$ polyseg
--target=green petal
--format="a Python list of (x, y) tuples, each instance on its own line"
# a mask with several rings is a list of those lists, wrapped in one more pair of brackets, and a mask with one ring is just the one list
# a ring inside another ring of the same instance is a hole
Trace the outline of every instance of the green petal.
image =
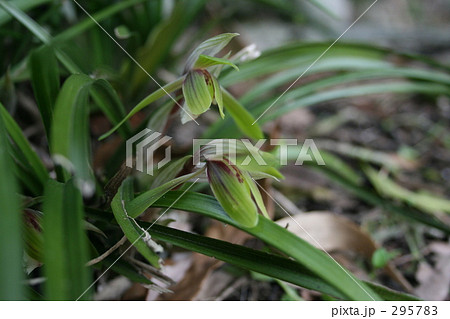
[(239, 71), (239, 69), (235, 64), (228, 60), (223, 58), (219, 58), (206, 55), (200, 55), (196, 62), (195, 61), (194, 68), (196, 68), (203, 69), (211, 66), (220, 65), (227, 65), (231, 66), (238, 71)]
[(251, 195), (251, 191), (249, 185), (246, 181), (244, 176), (238, 168), (229, 164), (224, 161), (209, 161), (207, 164), (207, 174), (211, 188), (215, 196), (223, 208), (231, 218), (245, 227), (251, 228), (256, 226), (258, 219), (257, 209)]
[(255, 181), (254, 182), (253, 178), (246, 172), (243, 173), (244, 178), (248, 185), (255, 201), (258, 207), (262, 213), (266, 218), (270, 219), (270, 218), (264, 204), (264, 202)]
[(217, 80), (214, 76), (211, 76), (212, 81), (214, 89), (214, 98), (218, 106), (219, 111), (222, 118), (222, 120), (225, 116), (223, 110), (223, 101), (222, 92), (220, 86), (220, 85)]
[(234, 37), (238, 35), (237, 33), (225, 33), (213, 37), (201, 43), (191, 54), (188, 59), (185, 67), (185, 71), (191, 70), (201, 54), (212, 56), (216, 54), (222, 50), (230, 41)]
[(194, 70), (188, 73), (182, 87), (183, 94), (187, 105), (190, 112), (195, 115), (199, 115), (203, 113), (208, 110), (212, 102), (212, 83), (209, 81), (211, 77), (207, 71), (198, 70)]

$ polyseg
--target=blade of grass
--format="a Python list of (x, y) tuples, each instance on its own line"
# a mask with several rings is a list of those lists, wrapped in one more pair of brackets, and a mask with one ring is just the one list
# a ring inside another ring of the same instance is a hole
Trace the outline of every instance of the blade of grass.
[[(95, 80), (86, 75), (80, 74), (76, 74), (69, 77), (65, 82), (56, 100), (50, 142), (50, 147), (53, 158), (64, 170), (60, 170), (59, 174), (62, 180), (67, 180), (71, 171), (75, 173), (77, 182), (86, 194), (92, 194), (95, 187), (95, 179), (93, 175), (91, 166), (90, 149), (89, 122), (88, 118), (89, 94), (95, 95), (100, 99), (98, 104), (101, 109), (110, 119), (115, 124), (124, 114), (123, 107), (115, 92), (107, 81), (101, 79)], [(124, 128), (123, 135), (129, 135), (128, 129)]]
[(181, 176), (167, 182), (162, 185), (145, 192), (141, 194), (135, 198), (126, 203), (126, 207), (128, 211), (128, 215), (133, 218), (135, 218), (142, 214), (142, 213), (156, 201), (163, 196), (172, 189), (196, 177), (205, 171), (201, 169), (198, 171)]
[(367, 286), (352, 275), (323, 252), (315, 248), (292, 233), (260, 215), (258, 215), (258, 223), (256, 227), (250, 228), (246, 228), (237, 223), (226, 215), (219, 203), (211, 196), (195, 193), (187, 193), (174, 203), (179, 192), (176, 191), (168, 193), (153, 204), (156, 207), (169, 207), (171, 204), (174, 209), (179, 209), (198, 213), (211, 218), (224, 222), (251, 234), (283, 252), (294, 259), (315, 274), (343, 293), (348, 298), (352, 300), (377, 300), (381, 298)]
[(0, 170), (2, 173), (0, 180), (0, 202), (2, 205), (2, 211), (0, 215), (0, 300), (20, 300), (24, 299), (24, 289), (22, 281), (24, 277), (22, 265), (23, 252), (22, 247), (21, 220), (22, 214), (20, 210), (17, 185), (12, 169), (13, 163), (8, 150), (9, 146), (4, 118), (2, 113), (0, 113)]
[(34, 93), (46, 132), (48, 137), (51, 131), (51, 121), (53, 117), (54, 104), (60, 87), (59, 78), (59, 69), (56, 57), (53, 49), (47, 46), (44, 46), (34, 51), (30, 56), (29, 64), (31, 76), (31, 81)]
[[(314, 274), (298, 263), (289, 259), (266, 253), (233, 244), (223, 241), (181, 231), (160, 225), (153, 225), (149, 230), (150, 234), (156, 239), (161, 240), (185, 249), (198, 252), (218, 259), (240, 267), (293, 283), (299, 286), (329, 294), (339, 298), (346, 298), (341, 292)], [(148, 228), (148, 223), (140, 223), (143, 227)]]
[(67, 181), (70, 177), (70, 172), (74, 172), (78, 183), (81, 188), (85, 188), (86, 193), (92, 194), (95, 186), (95, 179), (93, 175), (90, 163), (90, 150), (89, 146), (90, 138), (88, 134), (88, 98), (89, 88), (94, 80), (84, 75), (73, 75), (66, 80), (57, 98), (55, 108), (50, 141), (50, 149), (54, 160), (61, 169), (59, 176), (61, 181)]
[(102, 135), (98, 140), (102, 140), (109, 136), (117, 130), (129, 119), (134, 115), (145, 107), (157, 100), (166, 96), (167, 94), (180, 89), (184, 80), (184, 77), (180, 77), (180, 78), (172, 82), (167, 84), (161, 88), (153, 92), (146, 97), (137, 104), (119, 123), (109, 131)]
[(370, 181), (380, 195), (394, 199), (398, 199), (420, 210), (433, 214), (443, 212), (450, 213), (450, 201), (440, 197), (431, 195), (429, 194), (413, 192), (397, 184), (387, 176), (380, 174), (371, 167), (367, 166), (363, 169)]
[[(223, 241), (202, 236), (178, 230), (160, 225), (153, 225), (149, 230), (150, 234), (156, 239), (161, 240), (185, 249), (203, 254), (226, 262), (248, 270), (254, 271), (310, 289), (332, 295), (338, 298), (346, 298), (343, 294), (335, 288), (297, 262), (283, 257), (255, 250)], [(384, 287), (365, 282), (385, 300), (420, 300), (413, 296), (388, 289)], [(143, 222), (139, 223), (144, 227), (148, 227), (148, 223)]]
[(223, 97), (223, 102), (226, 108), (226, 110), (231, 116), (239, 129), (246, 135), (252, 138), (257, 139), (262, 139), (264, 136), (259, 126), (255, 121), (252, 115), (245, 109), (243, 105), (236, 100), (227, 90), (223, 89), (222, 91)]
[[(287, 100), (298, 97), (317, 92), (318, 90), (345, 83), (357, 83), (357, 81), (388, 78), (390, 79), (401, 78), (418, 80), (435, 83), (450, 85), (450, 75), (434, 70), (427, 70), (408, 68), (400, 68), (392, 66), (386, 66), (387, 62), (377, 61), (373, 62), (367, 59), (363, 59), (359, 67), (352, 58), (344, 57), (344, 64), (339, 57), (333, 62), (329, 59), (311, 69), (309, 74), (315, 74), (323, 72), (336, 71), (346, 71), (347, 73), (331, 76), (305, 84), (296, 90), (297, 93), (289, 93), (295, 91), (290, 91), (285, 98)], [(284, 85), (290, 81), (295, 80), (298, 74), (303, 72), (303, 67), (298, 69), (285, 72), (272, 77), (257, 86), (248, 92), (241, 98), (241, 102), (246, 104), (259, 98), (269, 91)]]
[[(204, 5), (205, 0), (183, 0), (178, 2), (169, 18), (164, 20), (158, 25), (154, 29), (149, 36), (145, 46), (137, 53), (137, 60), (144, 69), (150, 74), (154, 72), (157, 66), (169, 56), (169, 51), (173, 44), (189, 23), (198, 13)], [(139, 68), (135, 67), (131, 76), (130, 90), (131, 94), (135, 93), (137, 89), (141, 87), (148, 79), (147, 75)]]
[(387, 211), (421, 223), (440, 230), (450, 235), (450, 227), (445, 224), (441, 221), (433, 216), (422, 212), (412, 208), (393, 204), (392, 202), (381, 197), (375, 193), (367, 190), (358, 185), (356, 185), (339, 175), (323, 166), (312, 166), (312, 168), (327, 176), (330, 180), (339, 184), (346, 189), (369, 204), (372, 205), (377, 206)]
[[(71, 40), (78, 35), (97, 25), (91, 18), (87, 18), (82, 21), (72, 26), (53, 37), (47, 45), (57, 45)], [(105, 8), (93, 14), (93, 17), (98, 23), (110, 17), (119, 12), (121, 12), (131, 6), (146, 1), (144, 0), (130, 0), (128, 1), (122, 1)], [(19, 76), (25, 68), (26, 61), (27, 62), (29, 57), (27, 57), (11, 68), (15, 80), (23, 80), (27, 78), (26, 74)], [(69, 69), (76, 70), (78, 67), (72, 62)], [(10, 20), (12, 16), (4, 11), (2, 11)], [(24, 1), (40, 3), (38, 1), (20, 0), (18, 1)], [(19, 5), (16, 6), (20, 9), (24, 9)], [(4, 80), (2, 77), (0, 83)], [(50, 0), (46, 0), (44, 1), (50, 2)], [(68, 60), (66, 56), (66, 63)], [(77, 72), (80, 73), (81, 69)]]
[(29, 143), (23, 134), (21, 129), (3, 106), (4, 105), (0, 104), (0, 112), (3, 118), (3, 122), (8, 133), (10, 137), (17, 147), (17, 149), (20, 153), (17, 155), (23, 160), (21, 161), (19, 160), (22, 166), (28, 168), (27, 171), (31, 173), (42, 188), (49, 177), (48, 173), (44, 165), (36, 153), (34, 152)]
[(126, 204), (133, 198), (133, 188), (131, 179), (125, 179), (111, 203), (111, 207), (117, 222), (127, 238), (142, 255), (156, 268), (160, 268), (159, 260), (160, 259), (156, 252), (151, 249), (146, 241), (148, 237), (148, 233), (136, 223), (136, 221), (127, 213)]
[(92, 19), (88, 17), (82, 21), (74, 25), (58, 34), (53, 37), (52, 43), (61, 42), (67, 41), (72, 39), (78, 35), (97, 25), (93, 20), (100, 22), (106, 19), (111, 17), (117, 13), (122, 12), (126, 9), (137, 4), (147, 1), (145, 0), (129, 0), (127, 1), (121, 1), (117, 3), (112, 4), (97, 12), (92, 14)]
[[(44, 272), (47, 279), (45, 286), (45, 296), (47, 300), (75, 300), (84, 292), (85, 288), (89, 286), (90, 278), (89, 270), (85, 265), (88, 260), (87, 251), (87, 238), (84, 232), (83, 219), (83, 206), (81, 194), (75, 186), (73, 179), (64, 184), (49, 180), (46, 186), (43, 207), (44, 216), (43, 221), (44, 251)], [(89, 294), (84, 294), (83, 299), (89, 299)]]
[[(51, 0), (15, 0), (15, 5), (21, 10), (25, 12), (43, 4), (48, 3), (53, 1)], [(0, 26), (7, 22), (11, 20), (12, 17), (6, 12), (2, 10), (0, 10)]]
[[(325, 293), (330, 293), (336, 297), (345, 299), (345, 295), (319, 277), (299, 263), (287, 258), (250, 249), (249, 248), (210, 238), (170, 228), (162, 225), (154, 224), (148, 231), (152, 238), (163, 241), (188, 250), (193, 251), (207, 255), (246, 269), (263, 273), (269, 276), (290, 282), (294, 284), (316, 290)], [(389, 289), (381, 286), (366, 282), (374, 290), (385, 300), (418, 300), (416, 297), (395, 291)], [(88, 210), (89, 217), (95, 220), (108, 222), (111, 218), (106, 212)], [(155, 204), (159, 207), (168, 207), (174, 191), (167, 194), (170, 197), (166, 200), (166, 196)], [(142, 228), (146, 229), (151, 225), (147, 222), (137, 221)], [(221, 209), (220, 206), (213, 209)], [(193, 193), (187, 193), (188, 196)]]
[[(306, 107), (333, 100), (358, 96), (390, 93), (403, 94), (425, 94), (436, 95), (443, 94), (448, 95), (449, 90), (447, 86), (434, 83), (391, 82), (368, 84), (356, 85), (351, 87), (328, 90), (315, 93), (304, 96), (299, 93), (300, 97), (293, 97), (300, 90), (304, 90), (304, 88), (293, 89), (280, 99), (279, 104), (276, 105), (257, 122), (261, 124), (275, 119), (295, 109)], [(229, 138), (238, 137), (234, 123), (226, 119), (223, 121), (217, 122), (208, 129), (203, 137), (206, 138), (216, 138), (225, 137)], [(263, 103), (258, 103), (257, 107), (251, 109), (252, 114), (261, 114), (272, 104), (271, 100)]]
[[(53, 39), (48, 32), (26, 14), (11, 3), (3, 0), (0, 0), (0, 6), (4, 9), (21, 23), (43, 43), (49, 45), (52, 43)], [(111, 105), (107, 105), (106, 106), (101, 94), (97, 93), (96, 89), (91, 93), (96, 103), (109, 118), (114, 125), (116, 125), (118, 117), (122, 118), (123, 111), (118, 103), (119, 99), (114, 97)], [(59, 60), (66, 68), (70, 73), (75, 74), (83, 73), (80, 67), (75, 63), (61, 50), (54, 46), (56, 56)], [(125, 137), (129, 132), (129, 128), (127, 127), (120, 131)], [(111, 97), (112, 86), (108, 93)], [(110, 116), (114, 113), (121, 116)]]

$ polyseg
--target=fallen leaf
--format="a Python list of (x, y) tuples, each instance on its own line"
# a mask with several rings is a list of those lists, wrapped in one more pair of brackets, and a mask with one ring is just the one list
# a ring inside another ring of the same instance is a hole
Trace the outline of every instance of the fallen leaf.
[[(371, 259), (372, 255), (379, 247), (371, 238), (368, 234), (361, 229), (358, 225), (346, 218), (329, 212), (324, 212), (316, 211), (303, 214), (294, 215), (292, 217), (286, 217), (278, 220), (277, 222), (280, 226), (285, 227), (298, 236), (316, 247), (329, 253), (339, 253), (348, 252), (362, 256), (367, 260)], [(413, 288), (409, 283), (390, 262), (384, 269), (391, 277), (402, 285), (406, 291), (412, 292)]]
[(420, 263), (416, 274), (416, 278), (420, 285), (415, 289), (415, 293), (420, 297), (426, 300), (446, 300), (448, 297), (450, 285), (450, 245), (447, 243), (439, 242), (435, 242), (429, 245), (430, 251), (434, 252), (435, 266), (433, 267), (425, 261)]

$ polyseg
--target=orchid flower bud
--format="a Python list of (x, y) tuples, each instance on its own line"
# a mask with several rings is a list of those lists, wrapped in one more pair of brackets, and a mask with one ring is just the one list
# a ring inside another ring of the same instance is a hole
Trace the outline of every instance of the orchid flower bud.
[(218, 105), (221, 116), (224, 117), (223, 110), (223, 102), (221, 89), (216, 79), (205, 69), (195, 69), (188, 72), (184, 81), (182, 88), (183, 93), (188, 110), (195, 116), (202, 114), (209, 109), (212, 103), (214, 103)]
[(219, 67), (224, 65), (228, 65), (238, 70), (237, 66), (228, 60), (223, 58), (214, 57), (213, 55), (219, 52), (237, 34), (229, 33), (216, 36), (201, 43), (193, 52), (189, 58), (185, 68), (186, 75), (182, 86), (182, 90), (185, 101), (185, 114), (189, 115), (190, 119), (182, 114), (182, 123), (190, 120), (205, 112), (210, 108), (211, 104), (217, 104), (221, 117), (224, 118), (223, 105), (222, 90), (216, 78), (217, 74), (213, 75), (206, 69)]
[(208, 161), (206, 165), (206, 170), (210, 186), (215, 196), (227, 214), (233, 219), (242, 225), (249, 228), (257, 226), (258, 218), (257, 207), (252, 197), (252, 188), (249, 184), (250, 181), (253, 182), (246, 172), (241, 171), (235, 166), (225, 160), (219, 161), (212, 160), (214, 161)]

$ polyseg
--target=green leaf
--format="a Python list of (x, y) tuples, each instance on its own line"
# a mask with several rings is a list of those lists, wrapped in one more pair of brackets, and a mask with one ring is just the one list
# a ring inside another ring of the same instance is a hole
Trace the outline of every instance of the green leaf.
[(146, 97), (140, 102), (131, 110), (127, 116), (126, 116), (109, 131), (101, 136), (98, 140), (103, 140), (112, 134), (122, 125), (129, 119), (138, 112), (153, 102), (161, 98), (166, 96), (167, 94), (177, 90), (181, 87), (184, 80), (184, 76), (172, 82), (167, 84), (161, 88), (153, 92)]
[(312, 168), (327, 176), (331, 180), (339, 184), (347, 190), (366, 202), (371, 205), (377, 206), (389, 212), (424, 224), (438, 229), (450, 235), (450, 227), (432, 215), (422, 212), (411, 207), (407, 207), (394, 204), (392, 201), (384, 199), (374, 192), (369, 191), (363, 188), (358, 184), (356, 184), (339, 174), (329, 169), (325, 166), (320, 166), (312, 165)]
[(230, 61), (226, 59), (209, 56), (201, 54), (197, 60), (194, 65), (194, 69), (201, 69), (216, 65), (227, 65), (232, 66), (235, 70), (239, 71), (239, 69), (235, 64)]
[(72, 39), (78, 35), (84, 32), (93, 27), (98, 27), (96, 22), (100, 22), (106, 19), (111, 17), (117, 13), (122, 12), (126, 9), (137, 4), (147, 1), (145, 0), (124, 0), (110, 5), (97, 12), (91, 14), (92, 18), (88, 17), (74, 25), (64, 30), (60, 33), (54, 36), (53, 41), (54, 43), (59, 42), (64, 42)]
[(223, 89), (222, 91), (223, 97), (223, 102), (227, 110), (231, 116), (242, 133), (252, 138), (257, 139), (262, 139), (264, 136), (258, 123), (254, 123), (255, 119), (227, 90)]
[(0, 103), (3, 103), (6, 109), (13, 114), (14, 114), (16, 109), (17, 103), (17, 98), (14, 81), (11, 77), (11, 73), (9, 68), (8, 68), (5, 73), (3, 83), (1, 80), (0, 83)]
[(37, 187), (42, 189), (49, 177), (48, 173), (44, 165), (36, 153), (34, 152), (29, 143), (23, 134), (21, 129), (3, 106), (0, 102), (0, 112), (3, 118), (3, 122), (8, 133), (12, 140), (15, 144), (17, 149), (13, 154), (16, 154), (16, 161), (20, 162), (20, 167), (17, 172), (21, 171), (22, 167), (24, 170), (24, 174), (32, 175), (37, 183)]
[[(379, 300), (380, 298), (372, 289), (355, 277), (323, 252), (315, 248), (303, 240), (287, 230), (279, 226), (272, 221), (259, 215), (257, 227), (249, 228), (244, 227), (234, 220), (227, 216), (215, 199), (210, 196), (194, 193), (187, 193), (179, 199), (180, 192), (170, 192), (153, 204), (154, 207), (171, 207), (178, 209), (195, 212), (231, 225), (257, 237), (291, 257), (315, 274), (343, 293), (348, 298), (352, 300)], [(173, 201), (177, 198), (179, 198), (176, 202)]]
[[(75, 186), (73, 180), (69, 181), (65, 184), (49, 180), (46, 187), (43, 206), (44, 262), (44, 272), (47, 279), (45, 285), (45, 296), (47, 300), (77, 300), (85, 291), (89, 287), (90, 281), (90, 275), (86, 264), (88, 260), (87, 249), (87, 238), (84, 231), (83, 220), (83, 206), (81, 194)], [(82, 295), (81, 299), (85, 300), (89, 298), (90, 293)]]
[(152, 112), (149, 116), (148, 122), (146, 124), (146, 128), (147, 128), (153, 131), (162, 132), (165, 128), (168, 122), (168, 120), (175, 105), (175, 103), (171, 100), (170, 100), (165, 103)]
[(144, 47), (139, 50), (137, 56), (137, 60), (142, 68), (146, 70), (147, 74), (139, 67), (135, 67), (130, 85), (130, 91), (133, 93), (144, 84), (150, 81), (148, 74), (152, 74), (161, 63), (170, 56), (170, 51), (173, 47), (174, 43), (204, 6), (206, 0), (182, 0), (177, 2), (172, 11), (170, 17), (164, 19), (152, 30), (147, 39)]
[(26, 27), (31, 30), (32, 30), (36, 37), (38, 37), (42, 42), (46, 43), (50, 41), (50, 36), (42, 29), (38, 23), (31, 19), (19, 8), (17, 3), (12, 3), (11, 1), (7, 1), (1, 0), (0, 3), (0, 8), (2, 8), (8, 13), (15, 18), (20, 22)]
[[(24, 276), (22, 264), (23, 260), (21, 221), (22, 214), (20, 210), (17, 183), (12, 170), (13, 162), (10, 156), (8, 138), (3, 114), (0, 112), (0, 170), (2, 173), (0, 180), (0, 201), (2, 208), (0, 216), (0, 300), (22, 300), (24, 297), (23, 285), (22, 283)], [(2, 110), (4, 109), (0, 103)]]
[[(414, 93), (431, 94), (435, 95), (448, 93), (448, 86), (436, 84), (424, 83), (392, 82), (385, 82), (387, 83), (366, 84), (320, 92), (316, 94), (308, 95), (285, 104), (282, 103), (274, 105), (267, 114), (260, 119), (261, 123), (264, 123), (279, 117), (297, 108), (304, 107), (336, 99), (360, 96), (364, 95), (392, 93)], [(263, 104), (254, 110), (256, 111), (254, 112), (261, 113), (266, 110), (269, 105)], [(284, 99), (286, 100), (293, 97), (291, 96), (285, 96)]]
[(30, 56), (29, 64), (31, 73), (31, 81), (34, 93), (41, 116), (48, 136), (51, 131), (51, 123), (53, 116), (53, 112), (56, 99), (60, 87), (59, 78), (59, 69), (56, 57), (52, 48), (48, 46), (44, 46), (32, 52)]
[(63, 170), (64, 181), (68, 180), (71, 172), (75, 174), (77, 184), (83, 191), (86, 195), (92, 195), (95, 188), (95, 181), (90, 162), (90, 143), (88, 115), (88, 104), (89, 90), (94, 80), (85, 75), (73, 75), (66, 80), (57, 98), (55, 108), (50, 143), (50, 147), (53, 159)]
[(371, 259), (372, 265), (376, 268), (382, 268), (386, 266), (390, 260), (397, 256), (398, 255), (394, 252), (388, 252), (387, 250), (383, 248), (378, 248), (373, 254)]
[(188, 71), (192, 69), (197, 61), (199, 59), (200, 55), (213, 56), (222, 50), (235, 36), (240, 35), (237, 33), (224, 33), (211, 38), (201, 43), (191, 54), (187, 60), (185, 68), (185, 71)]
[(183, 94), (187, 105), (190, 112), (195, 115), (199, 115), (207, 111), (211, 105), (212, 101), (213, 93), (211, 89), (211, 84), (206, 83), (208, 82), (211, 76), (209, 75), (208, 79), (204, 78), (207, 76), (202, 70), (193, 70), (187, 74), (182, 87)]
[[(337, 174), (351, 183), (359, 186), (362, 184), (363, 180), (361, 176), (357, 174), (353, 168), (348, 165), (342, 160), (333, 154), (322, 150), (320, 150), (320, 154), (328, 170), (330, 170)], [(290, 145), (287, 149), (287, 154), (286, 159), (290, 162), (295, 162), (298, 158), (302, 149), (302, 145)], [(304, 163), (307, 165), (317, 166), (317, 162), (308, 162), (310, 161)]]
[(137, 224), (135, 220), (129, 215), (126, 209), (126, 205), (133, 199), (133, 188), (131, 179), (126, 179), (122, 184), (111, 202), (111, 207), (117, 222), (127, 238), (139, 252), (144, 257), (155, 267), (160, 268), (159, 259), (160, 259), (156, 252), (149, 247), (149, 243), (153, 243), (147, 232)]
[(181, 172), (188, 160), (192, 159), (192, 155), (188, 155), (173, 161), (163, 167), (153, 181), (151, 186), (153, 189), (158, 187), (174, 179)]
[[(15, 0), (15, 5), (20, 9), (24, 11), (27, 11), (32, 9), (43, 4), (51, 2), (53, 0), (31, 0), (33, 1), (27, 0)], [(0, 10), (0, 26), (7, 22), (11, 19), (11, 16), (6, 12), (2, 10)]]
[[(123, 118), (123, 106), (118, 105), (119, 99), (115, 96), (115, 92), (109, 84), (103, 85), (100, 83), (95, 82), (96, 87), (93, 92), (91, 92), (94, 100), (102, 110), (109, 118), (115, 126), (117, 123), (116, 118)], [(0, 7), (4, 8), (4, 9), (21, 23), (35, 35), (39, 40), (45, 44), (51, 44), (54, 40), (44, 28), (43, 28), (36, 22), (10, 2), (0, 0)], [(55, 46), (55, 52), (56, 56), (59, 60), (66, 68), (70, 73), (78, 75), (82, 72), (81, 68), (76, 64), (62, 51)], [(106, 90), (108, 98), (108, 102), (103, 99), (104, 95), (97, 93), (97, 90), (104, 91)], [(129, 133), (129, 129), (125, 128), (121, 133), (125, 136)], [(114, 9), (112, 12), (108, 10), (107, 14), (111, 14), (115, 12)]]
[[(72, 171), (75, 174), (77, 183), (86, 195), (92, 194), (95, 188), (95, 180), (91, 166), (89, 126), (89, 95), (95, 96), (99, 98), (98, 105), (113, 123), (117, 123), (124, 114), (122, 105), (117, 95), (108, 82), (101, 79), (95, 80), (86, 75), (81, 74), (77, 74), (69, 77), (65, 82), (56, 100), (50, 142), (50, 148), (54, 160), (64, 171), (63, 175), (66, 181)], [(128, 130), (125, 130), (122, 134), (127, 135)]]
[(438, 212), (443, 212), (450, 213), (450, 201), (439, 197), (424, 193), (413, 192), (397, 184), (386, 176), (378, 173), (371, 167), (367, 166), (364, 170), (370, 181), (379, 193), (384, 196), (394, 199), (398, 199), (406, 203), (419, 209), (432, 214), (436, 214)]
[[(182, 248), (200, 253), (226, 262), (242, 268), (264, 274), (268, 276), (289, 282), (305, 288), (315, 290), (339, 298), (346, 299), (345, 295), (299, 263), (294, 260), (233, 244), (223, 241), (194, 234), (155, 224), (148, 230), (152, 237), (159, 240), (164, 241)], [(418, 300), (416, 297), (398, 292), (376, 285), (365, 282), (372, 287), (381, 296), (386, 300)], [(143, 227), (148, 228), (149, 223), (139, 222)]]
[[(155, 224), (148, 230), (155, 239), (161, 240), (185, 249), (201, 253), (243, 268), (249, 270), (258, 272), (276, 278), (287, 281), (306, 288), (333, 295), (342, 298), (346, 298), (343, 294), (320, 278), (315, 275), (300, 264), (292, 260), (275, 255), (262, 252), (242, 246), (194, 234)], [(151, 224), (140, 222), (142, 226), (147, 228)]]
[[(109, 82), (103, 79), (97, 79), (92, 83), (92, 87), (90, 90), (90, 94), (97, 105), (110, 121), (114, 125), (118, 124), (125, 116), (125, 108), (116, 92), (112, 86)], [(129, 125), (126, 125), (119, 128), (118, 130), (121, 136), (125, 138), (131, 135), (131, 131)]]
[(157, 200), (173, 188), (178, 186), (203, 173), (205, 171), (201, 169), (197, 171), (186, 175), (184, 175), (179, 177), (171, 180), (162, 185), (141, 194), (129, 202), (126, 206), (126, 208), (130, 217), (135, 218), (141, 214)]
[[(70, 40), (93, 27), (98, 27), (96, 22), (100, 22), (112, 16), (117, 13), (122, 11), (133, 5), (146, 1), (147, 0), (130, 0), (128, 1), (123, 1), (109, 6), (97, 12), (92, 14), (92, 19), (88, 16), (82, 21), (66, 29), (52, 38), (49, 42), (45, 42), (49, 45), (53, 45), (57, 46), (59, 44)], [(40, 4), (40, 2), (50, 2), (53, 0), (38, 0), (34, 1), (26, 0), (18, 0), (14, 2), (18, 8), (26, 12), (29, 7)], [(14, 73), (18, 73), (15, 78), (17, 81), (19, 76), (25, 65), (29, 58), (27, 57), (13, 67)], [(66, 55), (66, 63), (68, 62), (71, 64), (70, 69), (79, 73), (82, 71), (73, 62), (71, 63)], [(0, 10), (0, 26), (3, 16), (8, 20), (13, 16), (1, 10)], [(29, 2), (28, 6), (22, 6), (19, 2)], [(59, 59), (63, 62), (64, 58), (61, 60), (61, 56), (57, 54)]]

